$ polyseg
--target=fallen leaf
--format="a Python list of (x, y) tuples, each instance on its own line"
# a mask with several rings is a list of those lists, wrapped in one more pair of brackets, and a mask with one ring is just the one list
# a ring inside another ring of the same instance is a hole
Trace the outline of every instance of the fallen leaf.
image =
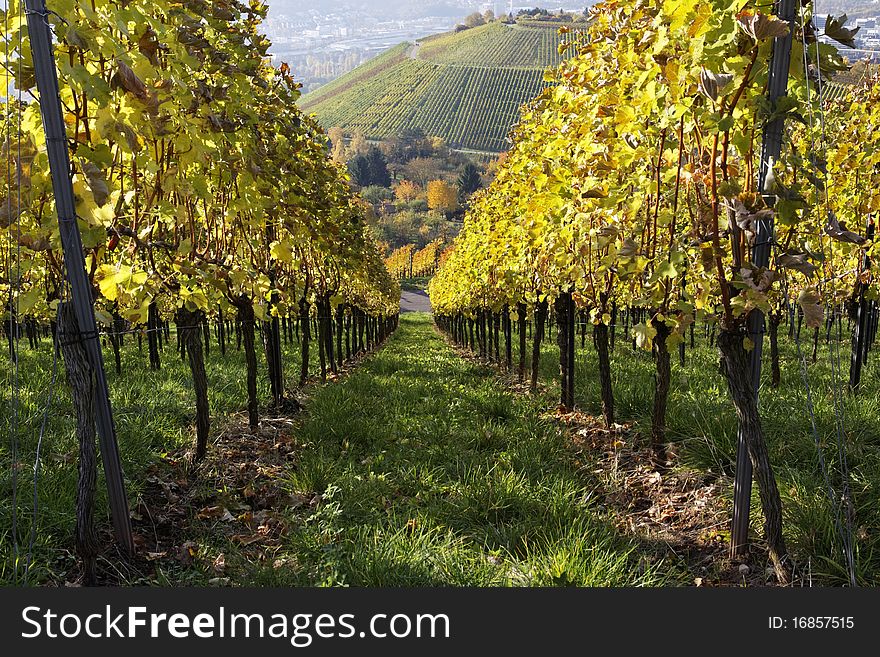
[(183, 565), (188, 566), (192, 564), (197, 553), (198, 545), (192, 541), (187, 541), (180, 547), (179, 559)]
[(203, 508), (198, 512), (197, 517), (200, 519), (206, 519), (219, 518), (225, 521), (233, 520), (235, 519), (226, 507), (220, 505), (216, 505)]
[(305, 495), (299, 494), (292, 494), (289, 499), (289, 506), (294, 509), (309, 505), (310, 497)]
[(246, 534), (241, 534), (232, 536), (232, 540), (238, 543), (243, 546), (252, 545), (250, 544), (256, 543), (264, 539), (264, 537), (258, 534), (244, 535)]

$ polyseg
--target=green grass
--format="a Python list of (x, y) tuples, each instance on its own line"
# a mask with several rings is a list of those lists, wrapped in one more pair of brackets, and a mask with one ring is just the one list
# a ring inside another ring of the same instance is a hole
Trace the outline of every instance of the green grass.
[[(780, 330), (782, 380), (778, 390), (770, 386), (769, 348), (765, 349), (764, 377), (760, 393), (762, 421), (783, 500), (786, 540), (802, 571), (811, 573), (814, 581), (837, 586), (849, 582), (839, 538), (821, 470), (807, 403), (807, 395), (794, 340), (788, 337), (784, 325)], [(811, 362), (812, 336), (804, 329), (802, 343), (820, 443), (833, 488), (840, 493), (841, 485), (833, 391), (835, 387), (842, 392), (846, 448), (855, 517), (852, 530), (856, 541), (856, 570), (861, 585), (880, 585), (880, 425), (876, 422), (880, 409), (880, 370), (874, 362), (877, 353), (871, 353), (869, 365), (863, 372), (862, 391), (857, 395), (847, 394), (849, 346), (848, 338), (826, 345), (823, 333), (815, 365)], [(673, 374), (667, 418), (668, 438), (677, 445), (681, 465), (731, 476), (735, 469), (736, 419), (726, 386), (719, 370), (718, 354), (698, 329), (696, 350), (687, 349), (685, 366), (679, 364), (677, 347), (672, 354)], [(650, 352), (636, 351), (618, 329), (616, 348), (612, 355), (612, 373), (618, 422), (633, 422), (645, 438), (650, 436), (654, 365)], [(596, 355), (588, 333), (584, 350), (578, 341), (576, 368), (576, 396), (579, 407), (597, 415), (601, 412)], [(558, 380), (558, 351), (555, 331), (542, 350), (541, 379), (550, 385), (547, 394), (555, 397)], [(753, 487), (751, 531), (756, 538), (763, 534), (759, 495)], [(831, 354), (839, 349), (842, 369), (839, 379), (832, 375)]]
[(400, 280), (400, 285), (402, 290), (411, 291), (426, 290), (431, 277), (414, 277)]
[(571, 585), (599, 586), (656, 585), (671, 582), (671, 573), (663, 573), (652, 546), (640, 545), (617, 534), (590, 505), (590, 490), (571, 464), (563, 436), (551, 422), (540, 419), (540, 409), (529, 399), (513, 394), (487, 368), (460, 360), (435, 332), (426, 314), (407, 314), (387, 346), (340, 383), (318, 389), (295, 436), (302, 449), (297, 466), (288, 473), (288, 488), (298, 495), (322, 494), (322, 503), (313, 514), (289, 513), (290, 532), (274, 558), (290, 565), (282, 568), (237, 554), (230, 558), (229, 546), (220, 543), (207, 550), (210, 555), (224, 550), (235, 581), (274, 585), (438, 586)]
[[(151, 582), (170, 585), (207, 583), (217, 575), (210, 566), (221, 553), (226, 559), (225, 578), (242, 585), (348, 585), (371, 586), (462, 585), (484, 586), (529, 585), (649, 586), (684, 582), (678, 565), (662, 561), (662, 549), (621, 536), (592, 506), (590, 482), (575, 468), (565, 438), (553, 421), (543, 419), (538, 401), (510, 392), (489, 368), (460, 359), (437, 334), (427, 314), (407, 314), (386, 346), (341, 380), (316, 389), (294, 431), (295, 459), (280, 476), (285, 491), (304, 500), (320, 496), (317, 506), (276, 508), (287, 529), (272, 551), (244, 549), (209, 522), (194, 522), (185, 532), (197, 545), (196, 563), (190, 567), (161, 561)], [(146, 472), (164, 452), (190, 442), (192, 402), (187, 373), (171, 350), (166, 350), (161, 373), (150, 373), (132, 345), (126, 346), (126, 376), (111, 379), (131, 499), (136, 499)], [(68, 399), (62, 394), (53, 405), (40, 487), (40, 510), (33, 582), (50, 580), (71, 563), (75, 470), (72, 430)], [(212, 411), (218, 418), (243, 408), (243, 365), (234, 351), (223, 361), (213, 348), (210, 364)], [(25, 426), (33, 430), (45, 390), (47, 349), (38, 354), (23, 351), (22, 371), (28, 373), (24, 405)], [(11, 558), (8, 537), (3, 538), (3, 581), (10, 582)], [(23, 451), (29, 458), (34, 438), (25, 431)], [(3, 531), (8, 532), (8, 495), (4, 495)], [(207, 493), (226, 499), (223, 483)], [(102, 500), (99, 522), (108, 525)], [(8, 452), (3, 452), (4, 476), (8, 473)], [(20, 504), (26, 523), (28, 503)], [(261, 381), (261, 399), (269, 396)], [(202, 486), (218, 486), (206, 478)]]
[[(562, 430), (543, 413), (555, 403), (558, 352), (552, 339), (544, 344), (541, 372), (547, 390), (533, 398), (512, 392), (491, 367), (460, 358), (433, 329), (429, 315), (407, 314), (390, 342), (341, 380), (316, 388), (292, 432), (293, 458), (278, 476), (284, 493), (316, 504), (275, 507), (286, 529), (272, 550), (244, 549), (214, 523), (194, 521), (196, 505), (182, 530), (198, 547), (194, 566), (159, 561), (151, 584), (205, 584), (217, 576), (210, 566), (221, 553), (227, 562), (224, 575), (232, 584), (400, 586), (421, 585), (658, 585), (690, 583), (691, 572), (656, 544), (620, 534), (592, 503), (596, 478), (578, 471)], [(845, 585), (847, 577), (834, 518), (827, 498), (793, 341), (781, 334), (783, 384), (776, 390), (763, 386), (761, 407), (772, 459), (783, 496), (786, 538), (801, 574), (815, 584)], [(152, 373), (130, 337), (123, 351), (124, 375), (109, 374), (130, 498), (139, 499), (148, 473), (166, 453), (190, 444), (194, 402), (187, 368), (170, 348), (163, 351), (163, 370)], [(718, 355), (698, 330), (697, 349), (688, 349), (683, 367), (675, 354), (667, 427), (681, 466), (718, 474), (726, 490), (733, 470), (736, 419), (718, 368)], [(76, 460), (70, 402), (62, 379), (49, 412), (39, 484), (39, 511), (31, 583), (56, 581), (72, 564)], [(852, 487), (857, 574), (860, 585), (879, 584), (880, 454), (878, 370), (872, 353), (860, 396), (844, 395), (843, 414)], [(36, 352), (21, 347), (20, 442), (24, 465), (20, 471), (19, 544), (26, 547), (30, 523), (30, 469), (52, 369), (48, 341)], [(634, 350), (618, 331), (612, 364), (619, 422), (631, 422), (647, 441), (653, 391), (651, 354)], [(829, 349), (821, 340), (818, 362), (806, 364), (818, 433), (833, 487), (841, 489)], [(224, 359), (213, 346), (208, 364), (214, 433), (245, 406), (243, 357), (232, 347)], [(0, 510), (0, 582), (13, 583), (9, 440), (0, 451), (3, 493)], [(584, 411), (600, 413), (595, 356), (589, 339), (577, 352), (577, 400)], [(226, 482), (203, 478), (205, 499), (234, 497)], [(752, 532), (761, 536), (760, 503), (754, 491)], [(109, 527), (103, 489), (99, 484), (98, 523)], [(284, 346), (289, 369), (297, 361), (297, 347)], [(9, 418), (9, 387), (2, 398), (4, 418)], [(261, 372), (260, 398), (270, 396)], [(845, 359), (846, 340), (839, 345)]]
[(425, 40), (413, 58), (409, 55), (409, 44), (398, 46), (327, 86), (303, 96), (299, 104), (306, 112), (315, 113), (324, 128), (340, 126), (349, 134), (359, 130), (372, 139), (381, 139), (400, 134), (407, 129), (421, 128), (428, 135), (441, 137), (452, 147), (499, 153), (507, 148), (506, 135), (518, 118), (521, 107), (539, 93), (543, 87), (544, 69), (560, 62), (558, 27), (508, 27), (497, 22), (470, 30), (440, 35)]
[[(122, 376), (116, 374), (109, 346), (104, 348), (110, 391), (129, 499), (136, 500), (142, 491), (146, 472), (162, 455), (191, 443), (194, 423), (194, 396), (189, 369), (174, 350), (176, 335), (172, 326), (171, 342), (161, 353), (162, 368), (157, 372), (149, 371), (146, 339), (140, 354), (135, 336), (127, 336), (122, 351)], [(58, 378), (52, 402), (48, 409), (39, 476), (36, 535), (30, 581), (37, 582), (54, 579), (68, 563), (73, 544), (77, 446), (72, 408), (63, 366), (59, 359)], [(31, 492), (36, 449), (52, 373), (51, 343), (44, 339), (38, 351), (28, 349), (26, 340), (20, 342), (19, 448), (22, 465), (19, 471), (19, 563), (23, 568), (28, 546), (32, 512)], [(224, 358), (213, 339), (206, 365), (213, 435), (231, 413), (242, 412), (246, 407), (245, 355), (236, 349), (234, 333)], [(4, 385), (0, 399), (4, 437), (0, 446), (0, 579), (0, 584), (13, 581), (15, 559), (11, 537), (12, 491), (10, 439), (12, 373), (8, 358), (3, 359), (0, 372)], [(98, 480), (97, 524), (109, 525), (104, 482)], [(300, 357), (297, 344), (283, 345), (288, 380), (295, 378), (294, 365)], [(262, 351), (258, 348), (258, 360), (262, 368), (258, 382), (259, 399), (267, 400), (270, 396)], [(317, 355), (312, 354), (312, 373), (317, 372)]]

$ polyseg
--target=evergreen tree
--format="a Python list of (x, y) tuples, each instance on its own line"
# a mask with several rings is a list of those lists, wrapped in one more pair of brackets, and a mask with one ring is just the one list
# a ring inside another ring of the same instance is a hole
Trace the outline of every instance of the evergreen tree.
[(482, 184), (481, 176), (477, 167), (469, 161), (463, 168), (458, 178), (457, 183), (459, 190), (459, 199), (463, 204), (469, 196), (481, 188)]
[(386, 158), (378, 147), (373, 146), (369, 150), (366, 156), (366, 161), (368, 169), (369, 181), (368, 185), (387, 187), (391, 187), (391, 177), (388, 168)]
[(365, 187), (371, 184), (370, 166), (366, 155), (358, 155), (351, 160), (348, 165), (348, 169), (354, 183), (361, 187)]

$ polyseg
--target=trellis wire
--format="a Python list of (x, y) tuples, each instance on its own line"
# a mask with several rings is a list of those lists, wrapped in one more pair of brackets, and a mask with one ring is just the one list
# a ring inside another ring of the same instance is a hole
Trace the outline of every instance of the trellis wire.
[[(60, 348), (59, 339), (60, 332), (56, 330), (53, 341), (53, 361), (51, 378), (48, 391), (47, 400), (42, 415), (40, 430), (36, 447), (32, 484), (32, 511), (31, 528), (27, 555), (25, 563), (24, 574), (25, 581), (27, 582), (32, 561), (33, 550), (35, 543), (39, 508), (38, 497), (38, 483), (41, 459), (41, 452), (49, 413), (54, 397), (56, 387), (58, 370), (58, 357)], [(62, 285), (60, 292), (56, 315), (56, 325), (60, 327), (62, 305), (65, 301), (66, 286)]]
[[(18, 181), (16, 217), (16, 245), (10, 244), (8, 265), (10, 278), (8, 307), (10, 340), (11, 344), (10, 355), (12, 362), (10, 430), (12, 496), (11, 507), (11, 526), (13, 553), (13, 577), (17, 582), (19, 571), (18, 511), (18, 481), (20, 388), (18, 346), (19, 338), (16, 322), (20, 293), (21, 277), (21, 173), (17, 162), (16, 175)], [(5, 96), (7, 109), (5, 118), (6, 124), (6, 171), (7, 193), (6, 203), (7, 215), (11, 219), (13, 215), (12, 201), (13, 197), (12, 180), (12, 129), (9, 112), (9, 96), (10, 76), (7, 68)], [(9, 39), (9, 9), (8, 2), (4, 2), (5, 35), (4, 42), (4, 59), (8, 63), (10, 54)], [(16, 133), (18, 137), (18, 154), (20, 160), (20, 149), (21, 115), (19, 106), (16, 112)], [(21, 97), (21, 91), (17, 90), (19, 102)], [(20, 75), (21, 63), (19, 58), (18, 67)], [(19, 29), (19, 41), (22, 36)]]
[[(827, 492), (834, 508), (836, 524), (840, 535), (850, 583), (853, 588), (857, 585), (854, 560), (848, 463), (846, 457), (844, 407), (840, 392), (840, 351), (841, 329), (838, 323), (838, 339), (829, 348), (829, 358), (831, 363), (833, 404), (835, 416), (835, 431), (843, 490), (839, 504), (829, 477), (817, 429), (804, 356), (802, 352), (799, 336), (794, 337), (801, 365), (802, 376), (807, 393), (808, 407), (821, 470), (826, 483)], [(818, 118), (821, 134), (821, 157), (816, 161), (827, 163), (827, 140), (824, 104), (825, 86), (820, 65), (819, 39), (817, 33), (815, 45), (818, 105)], [(806, 82), (811, 153), (817, 152), (814, 136), (816, 124), (811, 94), (808, 47), (803, 48), (804, 77)], [(817, 187), (817, 197), (824, 206), (824, 215), (830, 218), (831, 214), (827, 178), (827, 164), (821, 172), (824, 176), (822, 188)], [(825, 257), (825, 241), (820, 234), (819, 241), (824, 263), (828, 261)], [(843, 512), (846, 519), (846, 531), (842, 528), (840, 516)], [(799, 11), (803, 25), (803, 6), (799, 3)], [(824, 280), (820, 276), (819, 285), (820, 289), (824, 287)], [(788, 294), (785, 302), (789, 303)]]

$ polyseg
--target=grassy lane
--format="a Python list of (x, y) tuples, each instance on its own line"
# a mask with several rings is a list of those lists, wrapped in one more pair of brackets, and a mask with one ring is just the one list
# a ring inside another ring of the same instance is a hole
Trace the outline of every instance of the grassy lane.
[(490, 370), (459, 358), (435, 331), (427, 314), (405, 314), (398, 332), (383, 349), (343, 381), (317, 391), (294, 435), (299, 451), (296, 465), (287, 472), (289, 492), (295, 498), (312, 500), (311, 512), (287, 510), (288, 531), (273, 558), (248, 559), (230, 543), (205, 546), (207, 558), (225, 548), (226, 576), (237, 582), (282, 585), (361, 585), (365, 586), (430, 585), (654, 585), (671, 583), (668, 565), (656, 564), (650, 545), (636, 545), (618, 535), (595, 511), (585, 477), (575, 470), (561, 434), (533, 401), (507, 391)]
[[(761, 400), (762, 421), (783, 501), (786, 541), (806, 579), (826, 585), (842, 585), (848, 582), (838, 526), (827, 491), (829, 484), (838, 494), (843, 488), (838, 447), (838, 418), (834, 403), (834, 390), (839, 390), (842, 406), (840, 412), (853, 503), (856, 577), (860, 585), (875, 586), (880, 582), (880, 490), (880, 432), (877, 421), (880, 405), (877, 359), (872, 355), (863, 373), (863, 389), (857, 396), (845, 393), (849, 363), (848, 333), (844, 322), (842, 338), (826, 344), (824, 331), (818, 345), (816, 363), (812, 362), (812, 338), (805, 329), (801, 346), (817, 430), (814, 434), (800, 356), (784, 325), (780, 328), (781, 384), (776, 390), (770, 386), (769, 346), (765, 358)], [(696, 349), (687, 348), (684, 366), (679, 363), (677, 348), (672, 355), (672, 381), (667, 418), (667, 436), (677, 457), (675, 465), (717, 475), (726, 500), (730, 500), (736, 453), (736, 416), (723, 378), (719, 371), (717, 347), (710, 346), (702, 330), (697, 330)], [(616, 347), (610, 356), (618, 422), (631, 423), (645, 445), (650, 438), (654, 367), (652, 353), (633, 348), (618, 327)], [(587, 413), (601, 414), (597, 354), (588, 335), (582, 348), (578, 339), (576, 358), (576, 404)], [(558, 397), (559, 357), (555, 330), (543, 346), (540, 367), (541, 379), (547, 386), (543, 406), (552, 405)], [(763, 520), (757, 486), (752, 489), (751, 532), (757, 538), (763, 535)], [(816, 443), (817, 434), (828, 476), (827, 482), (821, 468)], [(729, 526), (717, 527), (717, 533), (729, 541)], [(831, 364), (841, 358), (840, 374), (833, 376)]]
[[(75, 438), (73, 411), (63, 363), (59, 361), (54, 385), (51, 341), (44, 339), (38, 350), (30, 350), (24, 338), (19, 345), (19, 393), (17, 427), (21, 464), (18, 475), (18, 558), (21, 571), (28, 551), (33, 508), (31, 500), (35, 458), (44, 416), (46, 424), (41, 448), (36, 523), (29, 583), (36, 584), (63, 579), (76, 562), (72, 555), (77, 474), (77, 442)], [(128, 495), (134, 510), (147, 484), (148, 473), (166, 454), (180, 452), (193, 442), (194, 394), (189, 367), (175, 352), (176, 335), (172, 327), (171, 343), (162, 350), (160, 371), (149, 371), (146, 339), (140, 352), (134, 335), (126, 338), (122, 351), (122, 375), (116, 374), (109, 347), (105, 345), (106, 367)], [(206, 362), (213, 438), (230, 422), (241, 422), (247, 400), (244, 353), (236, 348), (234, 333), (224, 357), (213, 340)], [(12, 486), (9, 436), (12, 420), (11, 382), (13, 375), (7, 358), (0, 359), (0, 425), (5, 436), (0, 447), (0, 585), (13, 583), (15, 552), (11, 536)], [(103, 532), (110, 524), (101, 466), (97, 490), (96, 524)], [(294, 377), (301, 353), (296, 343), (282, 345), (288, 380)], [(258, 396), (263, 403), (270, 397), (263, 352), (258, 346)], [(311, 373), (318, 372), (317, 348), (312, 350)]]

